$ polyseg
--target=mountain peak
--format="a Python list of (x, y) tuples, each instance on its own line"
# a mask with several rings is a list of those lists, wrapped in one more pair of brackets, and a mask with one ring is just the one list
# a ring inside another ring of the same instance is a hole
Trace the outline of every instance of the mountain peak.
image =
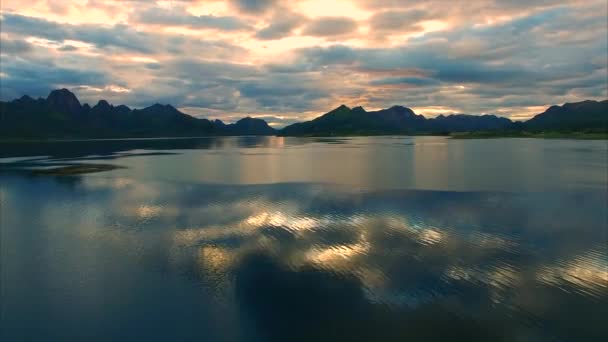
[(145, 112), (159, 114), (159, 113), (172, 114), (183, 114), (178, 110), (174, 107), (168, 104), (164, 105), (159, 103), (156, 103), (151, 106), (141, 109)]
[(74, 93), (65, 88), (61, 88), (63, 89), (56, 89), (51, 91), (47, 97), (47, 100), (52, 99), (64, 98), (68, 98), (77, 99)]
[(351, 111), (351, 109), (347, 106), (343, 104), (339, 106), (327, 113), (326, 112), (326, 116), (328, 114), (345, 113), (350, 113)]
[(271, 127), (268, 124), (265, 120), (258, 118), (253, 118), (249, 116), (243, 118), (232, 124), (228, 125), (230, 131), (234, 133), (239, 135), (243, 134), (254, 135), (263, 135), (274, 134), (275, 130)]
[(350, 108), (344, 104), (341, 104), (340, 106), (335, 109), (339, 109), (342, 110), (346, 109), (350, 110)]
[(15, 99), (12, 101), (13, 103), (26, 104), (30, 104), (35, 103), (36, 100), (35, 100), (31, 97), (27, 95), (23, 95), (23, 96), (17, 99)]
[(387, 109), (393, 111), (402, 112), (415, 113), (410, 108), (400, 105), (394, 105)]
[(98, 101), (97, 105), (95, 105), (95, 109), (96, 108), (103, 110), (108, 110), (112, 108), (112, 107), (107, 101), (102, 99)]
[(46, 100), (48, 105), (55, 110), (65, 112), (71, 114), (78, 114), (81, 110), (81, 105), (76, 96), (66, 88), (60, 89), (51, 91)]
[(150, 107), (150, 108), (163, 109), (169, 110), (173, 110), (177, 111), (177, 109), (173, 106), (169, 104), (165, 104), (155, 103), (155, 104)]
[(262, 119), (250, 117), (251, 116), (247, 116), (247, 117), (242, 118), (235, 122), (235, 124), (258, 124), (267, 125), (266, 121)]

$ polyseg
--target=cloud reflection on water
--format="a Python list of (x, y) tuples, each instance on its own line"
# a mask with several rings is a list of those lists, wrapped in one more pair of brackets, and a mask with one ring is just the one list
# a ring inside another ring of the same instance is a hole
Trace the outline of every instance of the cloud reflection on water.
[[(8, 207), (17, 210), (29, 204), (44, 216), (11, 216), (8, 220), (16, 227), (41, 227), (29, 221), (45, 222), (45, 234), (70, 234), (70, 243), (51, 239), (49, 243), (54, 243), (77, 257), (88, 250), (75, 248), (73, 243), (104, 246), (95, 250), (100, 260), (121, 257), (136, 261), (132, 268), (163, 272), (168, 278), (182, 277), (201, 285), (211, 302), (238, 317), (243, 315), (251, 319), (260, 339), (280, 340), (302, 331), (302, 338), (331, 338), (331, 330), (323, 320), (332, 320), (338, 328), (352, 327), (348, 336), (364, 339), (438, 338), (445, 328), (460, 336), (485, 336), (495, 339), (535, 338), (539, 337), (592, 338), (607, 331), (600, 325), (581, 327), (567, 316), (606, 312), (607, 295), (606, 248), (597, 245), (605, 230), (606, 194), (601, 192), (547, 194), (543, 193), (516, 194), (481, 192), (405, 191), (352, 191), (343, 187), (312, 184), (289, 184), (232, 186), (143, 181), (126, 178), (83, 177), (67, 186), (51, 178), (27, 179), (12, 177), (1, 193)], [(38, 189), (54, 194), (53, 202), (35, 197)], [(435, 322), (436, 331), (428, 324)]]

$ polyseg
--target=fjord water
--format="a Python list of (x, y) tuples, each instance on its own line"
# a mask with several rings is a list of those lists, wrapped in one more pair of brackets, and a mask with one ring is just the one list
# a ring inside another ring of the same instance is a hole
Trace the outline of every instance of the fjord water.
[[(2, 340), (90, 340), (318, 341), (489, 340), (526, 341), (543, 340), (576, 341), (600, 340), (608, 334), (605, 318), (608, 314), (607, 190), (608, 146), (606, 141), (519, 139), (460, 140), (432, 137), (301, 138), (261, 137), (229, 137), (225, 138), (119, 140), (0, 144), (0, 171), (1, 315), (0, 336)], [(35, 176), (24, 170), (72, 163), (111, 163), (126, 168), (77, 176)]]

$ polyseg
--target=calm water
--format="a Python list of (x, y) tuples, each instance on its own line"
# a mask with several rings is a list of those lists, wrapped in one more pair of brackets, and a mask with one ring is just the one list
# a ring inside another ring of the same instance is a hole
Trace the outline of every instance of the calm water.
[[(235, 138), (60, 142), (41, 144), (0, 144), (0, 229), (1, 341), (67, 341), (164, 340), (233, 341), (418, 341), (429, 340), (584, 341), (603, 340), (608, 334), (608, 208), (608, 146), (606, 141), (518, 139), (454, 140), (437, 137), (384, 137), (339, 139), (241, 137)], [(22, 170), (75, 163), (112, 163), (127, 168), (78, 176), (34, 176)]]

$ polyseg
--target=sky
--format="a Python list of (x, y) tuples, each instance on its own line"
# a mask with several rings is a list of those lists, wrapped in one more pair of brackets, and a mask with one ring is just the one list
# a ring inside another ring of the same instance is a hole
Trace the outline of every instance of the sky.
[(84, 102), (95, 104), (99, 99), (140, 109), (155, 103), (171, 104), (190, 115), (231, 122), (245, 116), (261, 117), (276, 127), (313, 118), (342, 104), (374, 110), (402, 104), (427, 117), (450, 113), (495, 114), (522, 121), (552, 105), (591, 99), (600, 100), (608, 97), (608, 0), (436, 0), (424, 1), (402, 0), (235, 0), (222, 1), (190, 0), (157, 1), (147, 0), (0, 0), (0, 99), (7, 100), (26, 95), (45, 98), (52, 89), (69, 88)]

